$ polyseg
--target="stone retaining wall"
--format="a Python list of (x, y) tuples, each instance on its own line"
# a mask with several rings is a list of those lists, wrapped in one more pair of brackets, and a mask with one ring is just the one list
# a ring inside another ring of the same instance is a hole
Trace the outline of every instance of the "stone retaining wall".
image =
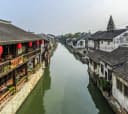
[(34, 88), (42, 76), (44, 71), (43, 71), (41, 67), (36, 73), (31, 75), (31, 77), (29, 81), (25, 83), (21, 90), (12, 97), (12, 98), (4, 107), (0, 112), (0, 114), (15, 114), (16, 112), (20, 107), (30, 93)]

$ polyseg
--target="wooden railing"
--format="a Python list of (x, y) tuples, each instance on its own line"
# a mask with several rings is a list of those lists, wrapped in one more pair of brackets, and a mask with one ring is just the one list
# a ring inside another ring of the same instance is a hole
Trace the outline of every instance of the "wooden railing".
[(41, 52), (41, 49), (36, 49), (36, 50), (29, 52), (28, 53), (23, 55), (24, 61), (28, 61), (32, 56), (37, 54)]
[[(14, 58), (10, 60), (4, 61), (6, 62), (1, 62), (0, 65), (0, 77), (6, 74), (14, 69), (14, 68), (11, 67), (11, 61), (17, 58), (19, 57), (17, 57), (15, 58)], [(36, 49), (32, 51), (22, 55), (20, 56), (23, 56), (23, 63), (27, 62), (32, 56), (33, 58), (33, 55), (35, 55), (41, 52), (41, 49)]]
[(9, 60), (1, 63), (0, 64), (0, 76), (4, 75), (6, 73), (8, 73), (6, 72), (10, 70), (10, 61)]

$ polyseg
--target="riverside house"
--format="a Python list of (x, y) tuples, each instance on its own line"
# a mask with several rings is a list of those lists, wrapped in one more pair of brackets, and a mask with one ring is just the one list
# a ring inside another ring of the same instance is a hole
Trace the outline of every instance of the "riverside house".
[(119, 103), (120, 109), (121, 110), (123, 114), (125, 114), (125, 112), (128, 112), (128, 60), (127, 62), (122, 65), (121, 65), (113, 70), (112, 79), (113, 77), (112, 82), (113, 86), (112, 87), (112, 94), (114, 99)]
[(88, 58), (89, 56), (88, 61), (89, 61), (88, 64), (88, 70), (90, 74), (91, 77), (95, 83), (96, 85), (98, 83), (99, 77), (100, 73), (99, 75), (100, 71), (99, 72), (100, 68), (100, 61), (102, 57), (107, 53), (102, 51), (96, 50), (92, 52), (89, 52), (88, 54)]
[[(120, 108), (117, 110), (119, 110), (124, 114), (125, 114), (124, 111), (127, 112), (128, 112), (128, 94), (127, 96), (128, 89), (127, 74), (128, 76), (127, 71), (128, 51), (128, 47), (120, 47), (111, 52), (106, 54), (106, 55), (101, 58), (100, 59), (100, 63), (99, 74), (100, 80), (101, 78), (103, 82), (107, 82), (106, 85), (106, 87), (103, 87), (105, 85), (101, 85), (108, 94), (109, 94), (109, 96), (113, 98), (113, 102), (117, 102), (115, 103), (118, 104)], [(109, 90), (108, 88), (109, 86)]]
[(128, 31), (126, 27), (126, 29), (122, 29), (116, 30), (114, 24), (112, 17), (111, 16), (108, 24), (107, 31), (97, 32), (91, 35), (91, 36), (88, 40), (88, 62), (89, 60), (88, 67), (90, 77), (95, 83), (101, 91), (102, 93), (111, 105), (114, 107), (115, 111), (121, 114), (127, 114), (128, 112), (128, 75), (127, 71), (128, 65)]
[(44, 40), (40, 37), (39, 36), (29, 32), (27, 32), (11, 24), (11, 22), (2, 20), (0, 20), (0, 105), (5, 104), (3, 103), (7, 102), (11, 95), (12, 95), (21, 89), (22, 86), (23, 88), (24, 83), (29, 80), (31, 74), (35, 72), (40, 66), (43, 61), (44, 56), (47, 48), (47, 45), (45, 45), (49, 42), (46, 39)]
[(99, 50), (103, 51), (110, 52), (117, 48), (121, 45), (124, 45), (128, 43), (128, 31), (127, 27), (126, 29), (115, 29), (114, 21), (113, 20), (111, 15), (107, 26), (107, 30), (105, 31), (99, 31), (91, 35), (89, 39), (88, 40), (88, 49), (90, 50), (94, 49), (95, 50)]

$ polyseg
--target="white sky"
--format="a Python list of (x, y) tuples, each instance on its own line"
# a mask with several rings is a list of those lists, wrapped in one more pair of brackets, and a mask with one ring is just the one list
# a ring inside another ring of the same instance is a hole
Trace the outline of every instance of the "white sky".
[(77, 32), (88, 32), (89, 29), (93, 32), (100, 30), (105, 30), (110, 15), (112, 15), (115, 22), (115, 24), (117, 28), (122, 27), (124, 27), (128, 25), (128, 0), (24, 0), (20, 1), (16, 0), (1, 0), (0, 9), (0, 18), (3, 19), (10, 20), (16, 25), (21, 27), (26, 30), (30, 30), (35, 32), (38, 33), (42, 32), (45, 33), (62, 34), (72, 32), (72, 33)]

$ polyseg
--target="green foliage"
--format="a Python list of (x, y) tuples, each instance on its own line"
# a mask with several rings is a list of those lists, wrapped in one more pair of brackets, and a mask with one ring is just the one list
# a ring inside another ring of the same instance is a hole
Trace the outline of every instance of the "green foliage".
[(100, 85), (104, 92), (105, 91), (109, 91), (110, 87), (110, 82), (109, 82), (104, 79), (100, 79)]
[(15, 87), (13, 85), (9, 85), (11, 86), (8, 86), (8, 90), (11, 92), (14, 92), (15, 91)]

